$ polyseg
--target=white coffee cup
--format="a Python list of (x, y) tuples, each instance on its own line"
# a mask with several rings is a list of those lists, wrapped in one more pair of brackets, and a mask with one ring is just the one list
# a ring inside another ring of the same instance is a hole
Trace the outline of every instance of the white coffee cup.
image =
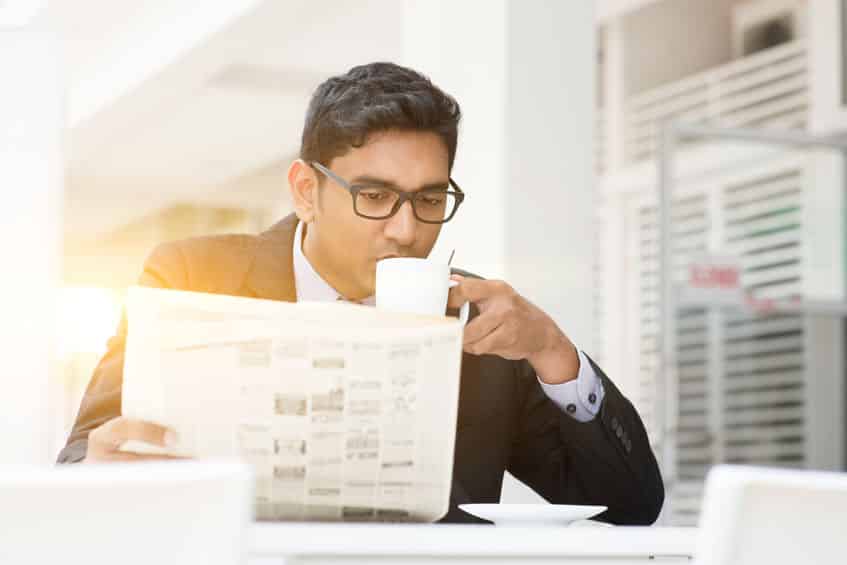
[[(460, 284), (450, 279), (450, 265), (420, 258), (388, 258), (378, 262), (376, 268), (376, 307), (391, 311), (427, 315), (445, 315), (447, 305), (449, 289)], [(468, 321), (470, 303), (466, 302), (460, 308), (459, 319), (463, 324)]]

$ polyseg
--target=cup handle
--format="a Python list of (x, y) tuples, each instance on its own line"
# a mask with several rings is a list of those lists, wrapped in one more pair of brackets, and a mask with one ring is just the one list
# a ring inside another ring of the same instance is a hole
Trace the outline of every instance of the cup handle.
[[(468, 319), (469, 315), (470, 302), (466, 302), (460, 307), (458, 320), (459, 319), (463, 325), (467, 324)], [(454, 280), (450, 280), (447, 288), (452, 288), (459, 285), (460, 283)]]

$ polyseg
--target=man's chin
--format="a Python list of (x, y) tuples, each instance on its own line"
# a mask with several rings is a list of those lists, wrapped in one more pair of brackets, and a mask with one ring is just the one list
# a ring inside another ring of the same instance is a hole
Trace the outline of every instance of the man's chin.
[(362, 289), (363, 298), (367, 298), (375, 295), (376, 287), (376, 276), (375, 269), (368, 271), (367, 275), (361, 278), (359, 288)]

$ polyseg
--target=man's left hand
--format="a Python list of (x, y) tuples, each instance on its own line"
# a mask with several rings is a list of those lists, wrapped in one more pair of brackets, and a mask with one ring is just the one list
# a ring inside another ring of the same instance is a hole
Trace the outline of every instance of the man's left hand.
[(458, 281), (459, 285), (450, 290), (448, 304), (449, 308), (457, 308), (467, 301), (474, 303), (480, 311), (480, 315), (470, 321), (464, 331), (464, 351), (476, 355), (490, 354), (513, 360), (527, 359), (543, 383), (558, 384), (576, 379), (579, 369), (579, 359), (574, 345), (547, 314), (524, 298), (505, 282), (475, 279), (453, 274), (452, 279)]

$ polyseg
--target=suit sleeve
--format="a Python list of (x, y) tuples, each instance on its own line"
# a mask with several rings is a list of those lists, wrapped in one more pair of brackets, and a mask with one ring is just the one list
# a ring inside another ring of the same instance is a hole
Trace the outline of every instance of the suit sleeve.
[(593, 361), (589, 359), (606, 392), (598, 416), (587, 422), (580, 422), (567, 415), (550, 401), (541, 389), (534, 371), (527, 362), (516, 363), (520, 426), (515, 436), (509, 467), (511, 473), (552, 503), (605, 505), (609, 509), (597, 518), (611, 523), (644, 525), (654, 523), (661, 509), (664, 499), (664, 486), (658, 466), (641, 419), (632, 405)]
[[(127, 330), (127, 321), (124, 313), (115, 335), (107, 342), (107, 351), (96, 367), (83, 398), (73, 427), (65, 446), (60, 452), (57, 459), (58, 463), (74, 463), (82, 461), (86, 455), (88, 434), (99, 426), (121, 414), (121, 397), (124, 355)], [(142, 286), (162, 288), (187, 288), (186, 271), (182, 252), (176, 243), (169, 243), (158, 246), (145, 262), (144, 269), (137, 283)]]

